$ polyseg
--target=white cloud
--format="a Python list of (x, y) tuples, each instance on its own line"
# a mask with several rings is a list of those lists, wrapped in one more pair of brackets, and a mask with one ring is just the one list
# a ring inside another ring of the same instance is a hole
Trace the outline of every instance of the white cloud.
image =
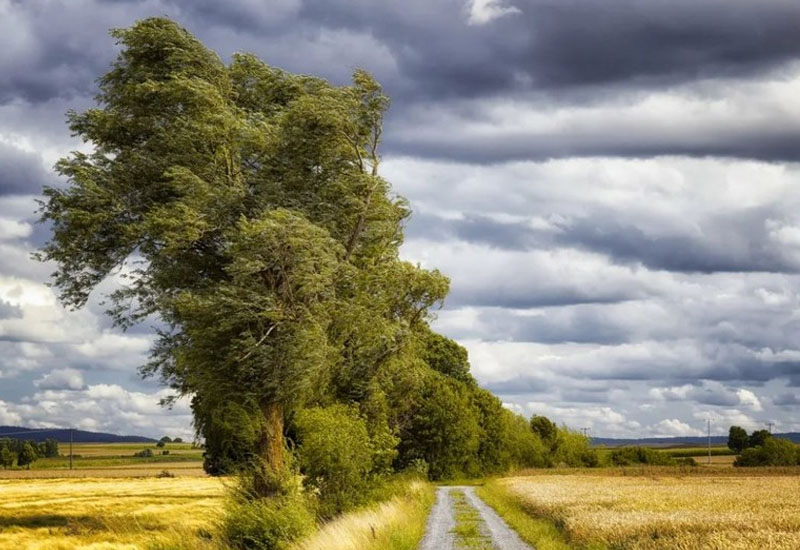
[(19, 426), (22, 424), (22, 419), (21, 415), (11, 409), (12, 405), (1, 400), (0, 401), (0, 425)]
[(85, 386), (83, 375), (80, 371), (70, 368), (56, 369), (34, 382), (35, 386), (40, 389), (67, 390), (82, 390)]
[(485, 24), (499, 17), (506, 15), (520, 12), (519, 8), (512, 6), (507, 6), (503, 5), (503, 0), (471, 0), (468, 22), (474, 25), (480, 25)]
[(653, 437), (675, 437), (698, 436), (704, 435), (703, 434), (702, 430), (693, 427), (677, 419), (664, 419), (650, 428)]

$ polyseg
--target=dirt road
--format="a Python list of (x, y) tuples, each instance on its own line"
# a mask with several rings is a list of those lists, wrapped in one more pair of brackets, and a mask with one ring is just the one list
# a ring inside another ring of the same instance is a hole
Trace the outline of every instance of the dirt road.
[[(479, 539), (471, 541), (473, 545), (477, 543), (480, 547), (493, 550), (533, 550), (532, 547), (523, 542), (517, 534), (488, 506), (479, 498), (472, 487), (441, 487), (437, 490), (436, 501), (429, 517), (426, 534), (421, 543), (419, 550), (459, 550), (459, 538), (462, 532), (469, 534), (469, 529), (462, 529), (462, 521), (469, 521), (477, 527), (479, 535), (471, 534)], [(459, 497), (459, 503), (455, 503), (454, 495), (463, 494), (464, 499)]]

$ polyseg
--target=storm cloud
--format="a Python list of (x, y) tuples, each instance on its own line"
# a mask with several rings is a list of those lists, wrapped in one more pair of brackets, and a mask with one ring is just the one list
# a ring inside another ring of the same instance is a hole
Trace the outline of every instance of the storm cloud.
[(0, 0), (0, 279), (0, 422), (45, 427), (55, 423), (127, 433), (191, 435), (190, 414), (184, 403), (171, 412), (157, 406), (168, 391), (136, 376), (152, 341), (152, 327), (145, 323), (124, 334), (111, 327), (96, 292), (85, 310), (65, 311), (46, 282), (53, 267), (32, 261), (29, 254), (47, 239), (48, 228), (36, 223), (36, 199), (44, 185), (64, 185), (51, 168), (68, 151), (92, 149), (71, 136), (63, 114), (88, 108), (118, 48), (107, 31), (149, 16), (172, 16), (227, 61), (235, 51), (251, 51), (272, 65), (345, 83), (357, 66), (373, 72), (393, 98), (383, 142), (383, 175), (410, 201), (414, 214), (408, 224), (402, 257), (446, 272), (453, 288), (434, 326), (468, 347), (475, 377), (518, 412), (544, 414), (601, 436), (699, 435), (710, 418), (718, 434), (734, 423), (753, 429), (770, 420), (780, 430), (800, 430), (800, 320), (800, 40), (800, 4), (786, 0), (617, 0), (453, 0), (389, 2), (362, 0), (231, 0), (77, 0), (73, 2)]

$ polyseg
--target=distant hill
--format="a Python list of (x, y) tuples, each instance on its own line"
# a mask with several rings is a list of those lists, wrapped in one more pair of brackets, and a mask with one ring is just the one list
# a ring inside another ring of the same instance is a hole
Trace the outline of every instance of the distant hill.
[[(70, 438), (70, 429), (36, 429), (14, 426), (0, 426), (0, 438), (9, 437), (34, 441), (39, 442), (49, 438), (55, 439), (61, 443), (69, 442)], [(156, 442), (155, 439), (141, 436), (125, 435), (120, 435), (105, 433), (77, 430), (72, 430), (73, 442), (90, 443), (149, 443)], [(17, 434), (17, 432), (27, 432)]]
[[(677, 437), (655, 438), (625, 439), (591, 437), (591, 443), (595, 446), (615, 447), (626, 446), (665, 447), (702, 447), (708, 444), (708, 437)], [(800, 443), (800, 433), (796, 432), (789, 433), (773, 434), (773, 437), (781, 438), (790, 440), (796, 443)], [(727, 436), (711, 436), (711, 442), (712, 446), (727, 445)]]

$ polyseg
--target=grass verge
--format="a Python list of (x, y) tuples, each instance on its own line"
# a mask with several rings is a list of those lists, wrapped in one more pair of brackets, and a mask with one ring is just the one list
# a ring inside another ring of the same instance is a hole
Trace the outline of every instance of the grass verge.
[(492, 546), (491, 539), (482, 528), (484, 522), (477, 511), (467, 500), (463, 490), (451, 492), (455, 515), (455, 526), (453, 530), (456, 540), (456, 546), (458, 550), (491, 550)]
[(519, 534), (522, 539), (538, 550), (608, 550), (607, 546), (601, 543), (593, 543), (586, 545), (573, 545), (555, 523), (547, 519), (535, 517), (525, 506), (523, 502), (494, 480), (491, 480), (476, 489), (476, 493), (512, 528)]
[(416, 550), (425, 531), (427, 518), (434, 500), (434, 490), (431, 484), (421, 481), (412, 481), (392, 486), (394, 495), (388, 499), (353, 512), (347, 513), (325, 524), (315, 533), (292, 546), (290, 550)]

